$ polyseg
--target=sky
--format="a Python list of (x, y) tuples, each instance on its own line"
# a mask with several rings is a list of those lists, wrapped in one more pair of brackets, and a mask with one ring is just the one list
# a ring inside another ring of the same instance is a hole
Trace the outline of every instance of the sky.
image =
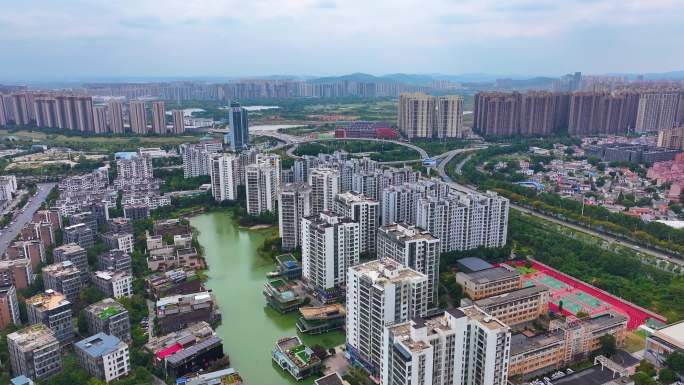
[(439, 73), (448, 74), (481, 73), (530, 76), (535, 75), (555, 76), (576, 71), (593, 74), (616, 73), (645, 73), (684, 70), (684, 0), (257, 0), (0, 0), (0, 79), (29, 80), (70, 80), (127, 77), (245, 77), (277, 74), (323, 76), (362, 72), (378, 75), (392, 73)]

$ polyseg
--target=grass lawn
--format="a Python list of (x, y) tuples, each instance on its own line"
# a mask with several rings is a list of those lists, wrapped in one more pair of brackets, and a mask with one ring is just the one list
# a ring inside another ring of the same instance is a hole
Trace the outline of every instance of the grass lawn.
[(529, 268), (525, 266), (516, 266), (516, 270), (522, 274), (523, 275), (531, 274), (534, 273), (538, 272), (538, 270), (530, 267)]
[(645, 336), (639, 333), (635, 332), (628, 332), (626, 335), (624, 349), (628, 352), (633, 353), (640, 350), (644, 349), (645, 345)]

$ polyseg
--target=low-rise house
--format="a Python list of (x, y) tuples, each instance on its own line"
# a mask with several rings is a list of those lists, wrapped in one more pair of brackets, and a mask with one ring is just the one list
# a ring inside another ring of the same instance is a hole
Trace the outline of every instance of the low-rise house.
[(282, 279), (274, 279), (265, 283), (263, 293), (269, 305), (274, 309), (281, 313), (285, 313), (297, 310), (300, 306), (304, 304), (305, 296), (301, 293), (297, 293), (294, 289), (293, 285)]
[(279, 338), (272, 352), (272, 360), (280, 366), (284, 370), (288, 372), (298, 381), (316, 373), (320, 370), (321, 364), (320, 358), (314, 354), (313, 350), (303, 344), (298, 336)]
[(155, 309), (160, 332), (167, 333), (179, 330), (197, 322), (204, 321), (211, 324), (220, 320), (220, 314), (214, 298), (210, 292), (200, 292), (192, 294), (176, 295), (162, 298), (157, 301), (155, 305)]
[(473, 301), (467, 299), (461, 300), (461, 306), (468, 306), (473, 304), (492, 316), (498, 319), (509, 326), (519, 325), (529, 323), (548, 313), (548, 305), (550, 294), (548, 288), (540, 286), (529, 287)]
[(522, 275), (513, 268), (506, 265), (501, 266), (470, 273), (460, 272), (456, 273), (456, 282), (463, 288), (463, 292), (472, 300), (477, 300), (501, 294), (522, 288)]
[(232, 368), (223, 369), (223, 370), (200, 374), (196, 376), (183, 378), (181, 383), (184, 385), (243, 385), (242, 379), (237, 371)]
[(224, 357), (222, 341), (214, 332), (210, 325), (205, 322), (197, 322), (184, 329), (160, 336), (154, 337), (145, 345), (145, 349), (153, 356), (153, 365), (163, 371), (167, 377), (174, 378), (181, 377), (190, 373), (194, 373), (205, 368), (212, 363)]
[(164, 272), (154, 273), (145, 278), (147, 290), (155, 299), (173, 295), (188, 294), (204, 291), (202, 282), (194, 270), (175, 269)]
[(296, 324), (299, 331), (308, 334), (319, 334), (344, 327), (346, 312), (343, 306), (339, 304), (332, 304), (321, 306), (299, 307), (300, 316)]
[(664, 366), (666, 360), (669, 355), (674, 352), (684, 353), (684, 321), (680, 321), (654, 331), (646, 340), (646, 345), (644, 354), (644, 358), (658, 367)]

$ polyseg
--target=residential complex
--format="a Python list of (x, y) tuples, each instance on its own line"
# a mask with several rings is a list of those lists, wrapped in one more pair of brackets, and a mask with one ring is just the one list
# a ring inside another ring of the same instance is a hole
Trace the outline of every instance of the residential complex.
[(17, 299), (16, 288), (11, 285), (6, 286), (0, 286), (0, 330), (4, 330), (8, 325), (13, 324), (17, 326), (21, 325), (21, 322), (19, 308), (19, 304)]
[(308, 184), (312, 187), (311, 198), (311, 215), (317, 215), (324, 211), (329, 211), (333, 209), (333, 203), (334, 199), (339, 192), (341, 192), (340, 183), (340, 175), (339, 171), (329, 168), (312, 168), (308, 174)]

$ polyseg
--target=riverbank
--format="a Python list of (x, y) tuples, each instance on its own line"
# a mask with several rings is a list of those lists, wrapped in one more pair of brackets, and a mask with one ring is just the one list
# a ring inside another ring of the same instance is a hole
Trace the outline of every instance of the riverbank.
[(222, 324), (215, 330), (223, 341), (225, 353), (231, 357), (231, 364), (249, 384), (267, 384), (271, 385), (288, 384), (313, 384), (314, 377), (298, 382), (271, 363), (271, 352), (277, 339), (286, 336), (299, 335), (303, 342), (310, 346), (318, 344), (327, 348), (343, 344), (345, 340), (344, 332), (336, 331), (317, 336), (310, 336), (299, 333), (296, 328), (298, 313), (280, 314), (266, 305), (262, 292), (266, 277), (266, 273), (273, 270), (275, 265), (270, 257), (258, 255), (257, 250), (272, 234), (272, 229), (256, 229), (240, 228), (228, 210), (212, 211), (196, 216), (188, 218), (204, 251), (204, 257), (208, 265), (206, 287), (213, 291), (222, 313)]

